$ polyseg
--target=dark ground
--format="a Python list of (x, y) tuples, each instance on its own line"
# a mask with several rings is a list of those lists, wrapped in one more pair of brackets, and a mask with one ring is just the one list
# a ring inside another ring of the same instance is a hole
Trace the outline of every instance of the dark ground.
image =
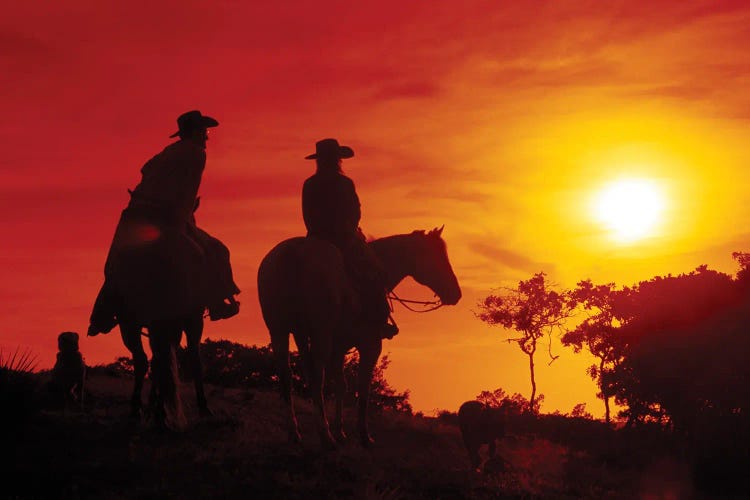
[(208, 386), (207, 395), (215, 416), (199, 419), (191, 386), (184, 383), (182, 390), (190, 426), (184, 433), (166, 435), (156, 431), (148, 421), (137, 425), (128, 419), (128, 402), (132, 379), (97, 375), (88, 381), (85, 410), (44, 410), (17, 427), (5, 438), (7, 466), (3, 466), (2, 497), (14, 498), (447, 498), (709, 498), (713, 495), (697, 494), (686, 461), (663, 454), (645, 452), (637, 445), (620, 440), (596, 444), (595, 449), (575, 448), (518, 432), (501, 443), (498, 450), (507, 463), (504, 470), (482, 473), (469, 471), (469, 462), (456, 425), (434, 418), (392, 414), (372, 415), (372, 431), (377, 441), (371, 450), (362, 449), (355, 438), (352, 415), (347, 415), (348, 442), (334, 452), (321, 451), (311, 418), (309, 402), (296, 400), (304, 442), (300, 447), (287, 443), (281, 402), (278, 394)]

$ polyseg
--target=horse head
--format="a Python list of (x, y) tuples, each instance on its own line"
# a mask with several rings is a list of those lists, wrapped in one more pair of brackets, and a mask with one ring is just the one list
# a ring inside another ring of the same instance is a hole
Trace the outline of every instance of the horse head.
[(446, 244), (442, 237), (443, 226), (430, 231), (418, 230), (411, 233), (414, 242), (415, 264), (412, 275), (415, 281), (431, 289), (440, 299), (444, 305), (455, 305), (460, 299), (462, 295), (460, 287), (448, 257)]

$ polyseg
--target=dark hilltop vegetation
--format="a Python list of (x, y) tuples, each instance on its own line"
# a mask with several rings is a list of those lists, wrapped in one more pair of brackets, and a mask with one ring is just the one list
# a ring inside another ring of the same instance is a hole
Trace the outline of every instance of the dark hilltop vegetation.
[[(190, 426), (182, 433), (165, 433), (153, 428), (147, 413), (140, 421), (129, 417), (132, 377), (127, 359), (89, 369), (82, 403), (58, 400), (50, 387), (50, 372), (32, 372), (30, 364), (5, 356), (0, 381), (8, 465), (4, 466), (4, 497), (17, 498), (477, 498), (704, 498), (742, 496), (747, 487), (745, 456), (722, 435), (711, 436), (716, 446), (690, 447), (683, 438), (658, 423), (619, 428), (592, 419), (581, 407), (571, 415), (518, 412), (522, 396), (507, 397), (502, 390), (482, 394), (487, 405), (504, 405), (506, 417), (504, 438), (498, 440), (497, 457), (487, 460), (487, 447), (481, 450), (484, 464), (474, 471), (463, 443), (456, 411), (446, 410), (433, 417), (412, 412), (407, 393), (393, 392), (383, 375), (389, 361), (381, 361), (373, 381), (372, 431), (377, 443), (370, 449), (363, 449), (356, 438), (354, 409), (347, 405), (344, 428), (350, 438), (333, 451), (322, 451), (315, 429), (311, 404), (302, 395), (296, 400), (303, 439), (302, 445), (289, 444), (284, 426), (286, 411), (277, 392), (267, 347), (246, 347), (224, 341), (203, 343), (208, 397), (213, 416), (199, 416), (191, 381), (184, 380), (180, 389)], [(349, 378), (356, 370), (356, 356), (346, 363)], [(301, 379), (297, 377), (298, 393), (305, 394)]]

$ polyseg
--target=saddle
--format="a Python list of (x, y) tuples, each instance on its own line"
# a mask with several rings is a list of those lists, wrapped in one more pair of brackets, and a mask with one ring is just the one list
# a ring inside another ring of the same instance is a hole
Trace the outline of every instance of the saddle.
[[(308, 236), (298, 250), (299, 261), (303, 266), (313, 262), (321, 267), (317, 270), (329, 274), (320, 278), (321, 285), (326, 283), (330, 286), (331, 280), (339, 285), (345, 316), (353, 322), (361, 321), (366, 324), (383, 325), (381, 337), (390, 339), (398, 333), (398, 327), (394, 323), (386, 323), (390, 317), (390, 310), (385, 295), (386, 272), (377, 258), (364, 240), (353, 241), (342, 250), (338, 245), (320, 238)], [(295, 273), (302, 273), (305, 269), (299, 268)]]

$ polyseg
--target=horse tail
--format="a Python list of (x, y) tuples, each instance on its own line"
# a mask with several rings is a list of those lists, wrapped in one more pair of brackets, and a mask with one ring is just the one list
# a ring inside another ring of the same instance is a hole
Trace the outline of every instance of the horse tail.
[(173, 431), (183, 431), (187, 426), (187, 421), (183, 408), (179, 391), (179, 379), (176, 350), (180, 340), (181, 328), (178, 323), (169, 322), (152, 329), (149, 338), (152, 350), (152, 373), (157, 405), (156, 412), (158, 425)]
[(167, 426), (174, 430), (184, 430), (187, 426), (187, 422), (182, 403), (179, 390), (179, 375), (176, 349), (176, 345), (170, 345), (169, 361), (168, 365), (169, 369), (166, 375), (168, 377), (170, 387), (174, 389), (167, 394), (166, 393), (164, 402)]

